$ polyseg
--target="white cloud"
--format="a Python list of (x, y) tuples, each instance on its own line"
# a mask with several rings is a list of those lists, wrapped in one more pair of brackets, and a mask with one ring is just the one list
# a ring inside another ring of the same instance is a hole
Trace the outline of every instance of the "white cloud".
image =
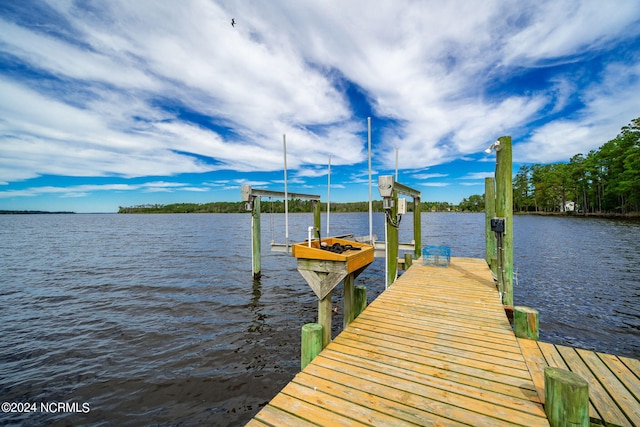
[(64, 197), (85, 197), (94, 192), (130, 192), (140, 190), (146, 192), (163, 192), (186, 191), (208, 191), (208, 189), (199, 187), (191, 187), (184, 183), (157, 181), (138, 184), (94, 184), (90, 185), (60, 186), (50, 186), (32, 187), (21, 190), (11, 190), (0, 192), (0, 198), (23, 197), (32, 197), (42, 195), (47, 195), (58, 194)]
[(640, 97), (634, 95), (640, 92), (640, 64), (630, 67), (623, 67), (618, 64), (612, 64), (604, 71), (602, 81), (591, 85), (583, 91), (582, 99), (585, 104), (585, 108), (580, 116), (575, 120), (564, 119), (550, 122), (536, 129), (529, 138), (514, 149), (514, 160), (523, 162), (544, 163), (567, 161), (575, 154), (586, 154), (591, 150), (599, 147), (619, 133), (622, 126), (640, 114)]
[(495, 171), (490, 171), (486, 172), (478, 172), (466, 174), (466, 175), (459, 178), (459, 179), (464, 180), (483, 180), (488, 177), (494, 177), (495, 173)]
[(563, 61), (572, 61), (591, 52), (602, 48), (616, 39), (620, 34), (637, 35), (639, 30), (637, 23), (640, 12), (640, 3), (632, 0), (625, 0), (607, 4), (597, 0), (574, 1), (570, 0), (558, 0), (543, 2), (533, 2), (523, 9), (523, 19), (526, 25), (522, 30), (510, 37), (505, 47), (505, 63), (517, 62), (522, 65), (530, 63), (534, 64), (549, 60), (557, 61), (566, 57)]
[(436, 178), (447, 177), (448, 175), (449, 174), (437, 173), (427, 173), (423, 174), (416, 174), (412, 175), (412, 178), (420, 180)]
[[(301, 3), (282, 0), (264, 2), (115, 0), (96, 4), (87, 12), (82, 2), (50, 2), (50, 6), (59, 13), (69, 38), (57, 37), (36, 27), (25, 28), (0, 17), (0, 49), (7, 56), (52, 79), (34, 79), (13, 73), (0, 79), (0, 183), (9, 183), (45, 174), (83, 176), (163, 176), (228, 169), (241, 172), (282, 170), (282, 135), (286, 133), (288, 168), (299, 169), (296, 177), (318, 177), (325, 173), (309, 165), (324, 165), (330, 153), (333, 165), (352, 165), (365, 160), (364, 117), (357, 117), (341, 87), (344, 78), (361, 88), (379, 117), (393, 120), (374, 142), (375, 159), (381, 169), (394, 169), (396, 147), (401, 169), (424, 168), (480, 152), (491, 141), (502, 134), (514, 134), (514, 157), (521, 161), (558, 161), (602, 144), (639, 111), (638, 59), (621, 58), (585, 89), (570, 74), (555, 75), (545, 87), (493, 95), (488, 88), (529, 67), (565, 63), (593, 57), (623, 37), (638, 37), (640, 2), (620, 0), (615, 6), (592, 0), (522, 1), (491, 0), (479, 3), (463, 0), (440, 2), (385, 2), (309, 0)], [(586, 106), (575, 114), (544, 124), (549, 114), (559, 114), (576, 98)], [(215, 126), (195, 125), (179, 115), (180, 108), (211, 119)], [(535, 120), (543, 124), (531, 129)]]
[(449, 183), (439, 182), (424, 182), (419, 184), (420, 185), (428, 187), (445, 187), (450, 185)]

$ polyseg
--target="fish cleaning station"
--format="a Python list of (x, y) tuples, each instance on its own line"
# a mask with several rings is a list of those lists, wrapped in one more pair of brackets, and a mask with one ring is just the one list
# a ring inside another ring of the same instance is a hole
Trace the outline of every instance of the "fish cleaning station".
[[(319, 195), (290, 195), (314, 201), (314, 225), (309, 227), (307, 240), (285, 247), (296, 260), (298, 270), (318, 299), (318, 323), (301, 325), (301, 371), (246, 425), (251, 426), (519, 426), (640, 426), (640, 360), (539, 341), (538, 311), (524, 305), (514, 305), (513, 294), (512, 156), (510, 136), (502, 136), (488, 149), (496, 153), (496, 176), (485, 179), (485, 220), (486, 259), (454, 257), (445, 246), (421, 246), (420, 193), (395, 181), (392, 176), (379, 176), (378, 186), (386, 217), (384, 252), (386, 260), (385, 291), (366, 306), (366, 288), (354, 285), (357, 276), (373, 262), (377, 245), (374, 238), (363, 241), (348, 236), (319, 238)], [(398, 200), (398, 193), (414, 198), (414, 233), (413, 252), (398, 260), (397, 221), (406, 208)], [(259, 277), (259, 217), (261, 196), (284, 196), (280, 193), (244, 187), (241, 195), (252, 213), (254, 277)], [(336, 285), (344, 283), (344, 330), (331, 340), (331, 295)], [(398, 276), (400, 265), (405, 272)]]

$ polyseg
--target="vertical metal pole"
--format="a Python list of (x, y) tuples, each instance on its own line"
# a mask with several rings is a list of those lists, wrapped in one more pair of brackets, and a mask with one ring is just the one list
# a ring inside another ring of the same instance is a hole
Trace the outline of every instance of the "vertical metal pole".
[(329, 236), (330, 234), (330, 198), (331, 176), (331, 155), (329, 155), (328, 162), (328, 174), (327, 195), (327, 216), (326, 214), (327, 222), (327, 234), (325, 235)]
[(396, 147), (395, 154), (395, 182), (399, 182), (398, 177), (398, 153), (399, 149), (397, 148)]
[(284, 161), (284, 188), (285, 198), (284, 202), (285, 210), (285, 244), (286, 252), (289, 253), (289, 239), (288, 216), (288, 198), (287, 175), (287, 165), (286, 142), (286, 134), (283, 134)]
[(368, 129), (368, 159), (369, 181), (369, 230), (370, 244), (374, 245), (373, 233), (372, 216), (373, 211), (372, 204), (372, 160), (371, 137), (371, 117), (368, 117), (367, 121)]

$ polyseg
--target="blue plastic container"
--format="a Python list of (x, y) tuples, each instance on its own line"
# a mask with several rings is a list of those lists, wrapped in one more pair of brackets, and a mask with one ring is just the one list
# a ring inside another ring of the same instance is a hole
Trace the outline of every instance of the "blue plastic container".
[(422, 264), (425, 266), (448, 267), (450, 263), (450, 256), (451, 252), (449, 247), (445, 246), (425, 246), (422, 250)]

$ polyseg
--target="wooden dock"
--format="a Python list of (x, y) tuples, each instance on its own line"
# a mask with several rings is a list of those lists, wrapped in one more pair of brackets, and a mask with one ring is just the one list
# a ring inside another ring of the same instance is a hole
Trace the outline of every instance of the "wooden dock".
[(541, 402), (519, 346), (508, 321), (485, 260), (453, 257), (448, 268), (426, 267), (417, 261), (386, 291), (374, 301), (263, 409), (249, 422), (250, 426), (277, 425), (349, 425), (488, 425), (495, 426), (510, 425), (543, 426), (548, 424)]
[(518, 339), (536, 386), (540, 399), (544, 404), (544, 367), (549, 366), (564, 369), (574, 372), (584, 378), (589, 383), (589, 398), (590, 402), (589, 413), (591, 425), (622, 426), (640, 426), (640, 360), (558, 345), (524, 339)]
[(549, 426), (544, 410), (544, 366), (552, 366), (567, 369), (579, 374), (589, 382), (591, 425), (640, 426), (640, 361), (633, 359), (516, 338), (507, 318), (490, 272), (483, 259), (452, 258), (449, 268), (425, 267), (418, 260), (387, 290), (374, 301), (300, 373), (249, 422), (247, 426), (388, 426), (393, 425), (470, 426)]

